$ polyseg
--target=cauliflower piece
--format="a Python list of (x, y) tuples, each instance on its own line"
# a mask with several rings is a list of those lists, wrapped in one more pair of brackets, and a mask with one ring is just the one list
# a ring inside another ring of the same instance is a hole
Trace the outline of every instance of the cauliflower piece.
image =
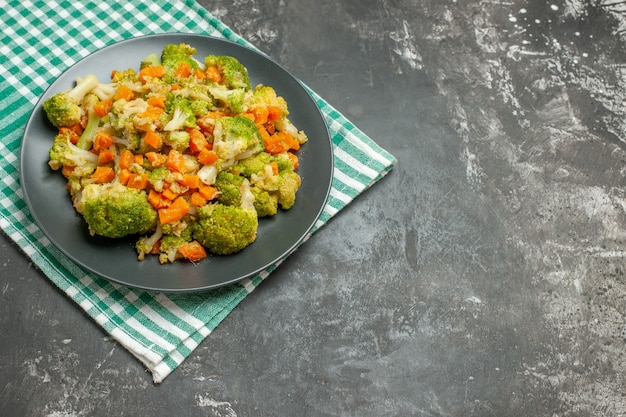
[(209, 92), (215, 100), (219, 101), (224, 107), (234, 114), (242, 113), (244, 108), (244, 102), (246, 95), (246, 90), (243, 88), (230, 89), (225, 86), (218, 84), (213, 84), (208, 87)]
[(163, 235), (162, 227), (157, 222), (156, 229), (152, 235), (139, 238), (135, 245), (135, 248), (138, 254), (138, 260), (143, 260), (147, 254), (151, 253), (156, 243), (160, 240)]
[(208, 68), (215, 67), (220, 74), (220, 78), (217, 82), (231, 89), (237, 89), (242, 88), (246, 90), (250, 90), (251, 86), (247, 70), (236, 57), (229, 56), (209, 55), (205, 57), (205, 66)]
[(246, 117), (240, 116), (225, 116), (215, 120), (213, 149), (217, 154), (220, 159), (225, 160), (242, 159), (250, 157), (264, 149), (262, 138), (256, 126), (253, 121)]
[(81, 122), (82, 111), (80, 106), (85, 96), (94, 88), (99, 85), (99, 81), (95, 75), (91, 74), (83, 78), (78, 80), (75, 86), (71, 89), (56, 94), (47, 99), (42, 106), (45, 113), (51, 123), (56, 127), (69, 127)]
[(80, 148), (73, 144), (71, 140), (73, 133), (68, 131), (55, 136), (53, 143), (49, 151), (49, 166), (56, 171), (64, 166), (87, 167), (95, 168), (98, 162), (98, 156), (91, 152)]
[(172, 94), (168, 94), (165, 105), (165, 112), (170, 118), (163, 128), (163, 130), (168, 131), (182, 130), (186, 127), (194, 127), (196, 124), (196, 118), (192, 108), (188, 99), (183, 97)]

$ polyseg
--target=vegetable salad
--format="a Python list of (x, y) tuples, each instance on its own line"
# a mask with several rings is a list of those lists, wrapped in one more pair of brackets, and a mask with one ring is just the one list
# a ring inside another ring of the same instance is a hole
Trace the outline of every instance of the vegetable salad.
[(59, 129), (49, 151), (49, 166), (64, 175), (74, 208), (85, 218), (90, 234), (111, 238), (137, 236), (136, 249), (139, 261), (152, 253), (162, 264), (181, 259), (197, 263), (209, 254), (226, 255), (239, 252), (256, 240), (259, 217), (273, 216), (293, 206), (300, 184), (297, 151), (307, 140), (306, 134), (291, 124), (287, 103), (271, 86), (259, 85), (252, 88), (247, 70), (235, 57), (208, 55), (201, 61), (196, 59), (197, 50), (189, 44), (167, 44), (160, 53), (147, 56), (136, 69), (112, 70), (111, 79), (103, 82), (91, 74), (77, 80), (74, 88), (54, 95), (44, 102), (43, 108), (51, 124)]

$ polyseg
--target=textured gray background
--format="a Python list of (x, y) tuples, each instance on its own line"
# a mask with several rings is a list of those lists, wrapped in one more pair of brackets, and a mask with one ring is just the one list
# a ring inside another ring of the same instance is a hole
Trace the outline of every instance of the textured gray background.
[(46, 280), (3, 234), (0, 243), (0, 416), (68, 417), (97, 415), (246, 417), (251, 416), (625, 416), (626, 283), (625, 278), (626, 201), (625, 190), (626, 6), (622, 1), (334, 0), (237, 0), (233, 2), (201, 0), (208, 10), (302, 79), (399, 160), (394, 172), (359, 198), (322, 229), (237, 308), (164, 384), (155, 387), (142, 365), (104, 333)]

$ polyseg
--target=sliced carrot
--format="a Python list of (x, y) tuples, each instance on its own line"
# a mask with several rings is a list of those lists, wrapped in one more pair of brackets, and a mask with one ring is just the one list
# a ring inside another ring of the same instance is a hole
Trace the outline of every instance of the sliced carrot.
[(219, 69), (215, 66), (209, 66), (205, 71), (206, 77), (208, 78), (215, 83), (219, 83), (218, 84), (222, 82), (222, 75)]
[(182, 87), (180, 85), (176, 84), (172, 84), (170, 87), (170, 90), (173, 91), (181, 90)]
[(130, 188), (143, 189), (147, 188), (148, 182), (148, 174), (143, 174), (131, 173), (131, 174), (126, 185)]
[(160, 65), (156, 65), (155, 66), (151, 66), (143, 68), (139, 72), (139, 79), (143, 82), (148, 81), (148, 78), (161, 78), (166, 75), (166, 71), (164, 67)]
[(59, 129), (59, 134), (64, 135), (68, 135), (69, 139), (72, 144), (76, 144), (78, 141), (79, 137), (81, 133), (79, 133), (76, 133), (76, 130), (80, 130), (82, 133), (83, 129), (83, 128), (81, 124), (80, 123), (76, 125), (78, 129), (73, 128), (75, 127), (63, 127)]
[(271, 154), (278, 154), (286, 151), (288, 148), (284, 142), (279, 135), (275, 134), (273, 135), (269, 135), (266, 137), (262, 135), (264, 142), (265, 147), (265, 151)]
[(90, 179), (93, 179), (95, 183), (101, 184), (106, 183), (112, 181), (115, 177), (115, 173), (113, 169), (107, 166), (98, 166), (92, 174)]
[(276, 128), (274, 123), (269, 121), (265, 123), (264, 126), (267, 132), (271, 135), (275, 133), (276, 132)]
[(156, 133), (152, 131), (147, 131), (145, 135), (144, 136), (144, 142), (150, 146), (155, 149), (160, 149), (162, 145), (162, 141), (160, 136)]
[(62, 173), (65, 178), (69, 178), (69, 177), (72, 173), (76, 167), (75, 166), (71, 166), (65, 165), (62, 168)]
[(165, 96), (161, 95), (156, 95), (147, 99), (147, 102), (149, 106), (157, 107), (162, 109), (165, 107), (165, 103), (166, 99)]
[[(289, 147), (289, 149), (293, 150), (297, 150), (296, 151), (300, 149), (300, 144), (296, 138), (291, 134), (288, 133), (288, 138), (287, 136), (286, 141)], [(285, 133), (287, 132), (282, 132)]]
[(202, 70), (198, 69), (197, 68), (194, 72), (194, 76), (199, 80), (202, 80), (207, 77), (206, 76), (204, 72)]
[(190, 65), (186, 62), (184, 61), (180, 61), (174, 73), (176, 77), (184, 78), (188, 78), (191, 74), (192, 70)]
[(296, 139), (291, 133), (284, 131), (279, 131), (281, 132), (277, 132), (273, 135), (277, 136), (278, 140), (283, 141), (287, 149), (285, 150), (287, 150), (291, 149), (298, 150), (300, 146), (298, 141)]
[(109, 113), (112, 107), (112, 102), (114, 102), (110, 99), (105, 99), (107, 100), (102, 100), (95, 104), (93, 108), (95, 113), (99, 117), (103, 117)]
[(131, 173), (128, 169), (121, 169), (118, 174), (118, 180), (124, 185), (126, 185), (130, 179)]
[(262, 139), (263, 137), (265, 147), (265, 151), (271, 154), (278, 154), (292, 149), (296, 150), (299, 149), (299, 143), (289, 132), (279, 131), (274, 134), (267, 137), (262, 134)]
[(218, 160), (218, 156), (216, 152), (205, 147), (205, 148), (200, 151), (198, 155), (198, 160), (201, 164), (206, 165), (210, 165), (214, 163)]
[(114, 100), (123, 99), (127, 101), (133, 100), (134, 96), (134, 92), (127, 86), (123, 84), (118, 87), (118, 88), (114, 96)]
[(267, 129), (266, 125), (264, 124), (257, 123), (256, 125), (259, 132), (264, 143), (268, 142), (269, 141), (269, 137), (271, 136)]
[(192, 152), (199, 152), (207, 146), (208, 141), (204, 135), (197, 129), (191, 128), (187, 128), (186, 131), (190, 136), (189, 147)]
[(166, 160), (166, 164), (168, 168), (172, 171), (178, 172), (182, 172), (184, 169), (185, 163), (183, 155), (178, 151), (171, 149), (167, 156)]
[(148, 192), (147, 201), (155, 208), (161, 208), (160, 206), (160, 202), (161, 198), (160, 194), (153, 189), (150, 189)]
[(108, 149), (101, 149), (98, 155), (98, 164), (100, 165), (104, 165), (114, 160), (115, 156), (115, 152), (111, 149), (106, 148)]
[(166, 224), (173, 223), (181, 219), (189, 212), (190, 207), (187, 201), (181, 196), (178, 196), (172, 203), (169, 207), (163, 208), (158, 210), (159, 219), (162, 224)]
[(69, 132), (67, 131), (72, 132), (77, 135), (81, 135), (83, 133), (84, 129), (81, 123), (77, 123), (74, 125), (60, 128), (59, 133), (64, 134), (62, 133)]
[(184, 174), (182, 180), (183, 181), (179, 181), (181, 184), (191, 189), (195, 189), (199, 187), (200, 185), (200, 178), (198, 175)]
[(198, 189), (198, 193), (208, 201), (212, 200), (218, 196), (219, 194), (218, 190), (214, 187), (209, 185), (201, 185)]
[(208, 201), (205, 197), (203, 197), (201, 193), (196, 191), (191, 194), (190, 199), (190, 205), (196, 207), (201, 207), (205, 205)]
[(163, 191), (162, 190), (161, 196), (171, 201), (175, 200), (179, 195), (170, 188), (168, 188)]
[(158, 240), (153, 246), (150, 252), (150, 254), (155, 255), (160, 253), (161, 240)]
[(152, 152), (147, 152), (145, 155), (152, 167), (159, 167), (166, 163), (166, 155), (157, 152), (151, 151)]
[(269, 113), (266, 107), (259, 107), (258, 108), (254, 108), (250, 110), (253, 115), (254, 115), (254, 119), (255, 123), (264, 124), (268, 121), (268, 115)]
[(172, 203), (168, 200), (163, 198), (162, 195), (153, 189), (148, 190), (148, 201), (156, 210), (168, 207)]
[(129, 169), (131, 165), (134, 161), (134, 155), (130, 150), (126, 149), (121, 152), (120, 157), (119, 165), (121, 169)]
[(183, 257), (187, 259), (192, 262), (196, 262), (207, 257), (207, 254), (203, 246), (198, 242), (194, 240), (194, 241), (184, 244), (179, 247), (178, 252)]
[(223, 112), (219, 111), (212, 111), (207, 114), (207, 117), (212, 119), (214, 120), (223, 117), (227, 116), (227, 114)]
[(291, 162), (292, 162), (294, 169), (294, 170), (298, 169), (299, 165), (299, 161), (297, 156), (295, 154), (291, 152), (287, 152), (287, 155)]
[(138, 115), (143, 118), (149, 118), (153, 120), (154, 121), (158, 120), (160, 116), (164, 113), (164, 109), (160, 107), (154, 106), (149, 105), (146, 111)]
[(272, 171), (274, 175), (278, 175), (279, 171), (278, 163), (276, 161), (272, 161), (271, 163), (270, 161), (270, 165), (272, 169)]
[(143, 165), (144, 157), (142, 154), (136, 154), (135, 156), (134, 154), (133, 161), (134, 163), (141, 166)]
[(222, 117), (226, 116), (226, 113), (217, 111), (211, 111), (205, 116), (201, 118), (197, 119), (197, 125), (199, 126), (202, 133), (208, 134), (212, 135), (214, 130), (215, 124), (215, 120)]
[(271, 105), (267, 107), (268, 115), (268, 120), (271, 121), (275, 121), (279, 119), (283, 116), (283, 111), (280, 107)]
[(113, 139), (112, 136), (107, 133), (103, 132), (99, 132), (95, 137), (93, 141), (93, 149), (97, 150), (111, 147), (113, 143)]

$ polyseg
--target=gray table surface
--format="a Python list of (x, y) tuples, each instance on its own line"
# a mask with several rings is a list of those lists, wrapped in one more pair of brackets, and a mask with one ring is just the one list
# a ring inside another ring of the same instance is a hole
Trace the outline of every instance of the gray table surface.
[(334, 218), (233, 311), (207, 340), (163, 384), (155, 386), (145, 368), (52, 286), (4, 234), (0, 239), (0, 416), (105, 416), (626, 416), (626, 281), (625, 108), (626, 88), (626, 7), (622, 1), (352, 0), (244, 0), (232, 2), (200, 0), (207, 9), (290, 70), (399, 159), (394, 171)]

